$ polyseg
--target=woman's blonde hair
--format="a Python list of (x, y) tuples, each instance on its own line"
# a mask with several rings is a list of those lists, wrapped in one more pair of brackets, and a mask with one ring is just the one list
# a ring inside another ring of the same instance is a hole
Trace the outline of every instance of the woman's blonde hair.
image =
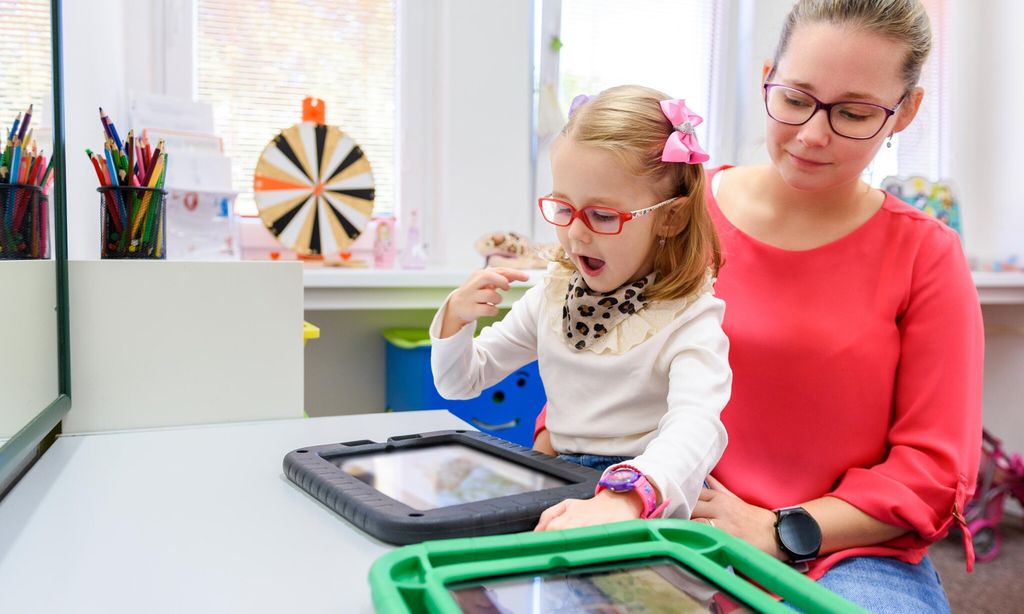
[(800, 24), (821, 22), (858, 28), (881, 35), (903, 44), (908, 48), (901, 69), (901, 77), (904, 81), (908, 93), (917, 85), (924, 64), (930, 51), (932, 41), (930, 23), (926, 10), (919, 0), (799, 0), (790, 11), (784, 24), (774, 60), (776, 66), (787, 49), (794, 30)]
[[(704, 200), (705, 174), (702, 164), (669, 163), (661, 160), (663, 148), (674, 128), (660, 108), (660, 101), (670, 99), (668, 95), (653, 89), (640, 86), (626, 85), (607, 89), (574, 110), (561, 135), (578, 143), (599, 147), (615, 154), (632, 174), (670, 187), (662, 196), (662, 200), (676, 196), (683, 197), (656, 212), (658, 223), (669, 222), (680, 231), (664, 238), (664, 245), (655, 247), (654, 271), (658, 274), (646, 295), (649, 300), (664, 300), (684, 297), (697, 292), (703, 287), (709, 268), (712, 276), (716, 276), (721, 263), (719, 241)], [(555, 259), (564, 266), (574, 268), (560, 249)]]

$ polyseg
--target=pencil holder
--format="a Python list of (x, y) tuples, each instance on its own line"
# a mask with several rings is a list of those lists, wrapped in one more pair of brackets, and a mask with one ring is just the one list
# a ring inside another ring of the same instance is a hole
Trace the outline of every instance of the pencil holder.
[(49, 218), (48, 200), (40, 186), (21, 184), (0, 184), (0, 260), (41, 259), (49, 258), (48, 226)]
[(96, 189), (100, 194), (101, 228), (101, 259), (166, 259), (166, 229), (165, 190), (153, 188), (123, 186), (119, 187), (103, 187)]

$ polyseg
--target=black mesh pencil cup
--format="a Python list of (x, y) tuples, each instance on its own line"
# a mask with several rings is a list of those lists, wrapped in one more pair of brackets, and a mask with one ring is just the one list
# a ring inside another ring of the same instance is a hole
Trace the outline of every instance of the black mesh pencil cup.
[(0, 260), (49, 259), (48, 225), (49, 217), (48, 198), (40, 186), (24, 184), (0, 184)]
[(158, 188), (120, 186), (116, 187), (103, 187), (96, 189), (100, 194), (101, 226), (101, 259), (166, 259), (166, 210), (165, 203), (166, 191)]

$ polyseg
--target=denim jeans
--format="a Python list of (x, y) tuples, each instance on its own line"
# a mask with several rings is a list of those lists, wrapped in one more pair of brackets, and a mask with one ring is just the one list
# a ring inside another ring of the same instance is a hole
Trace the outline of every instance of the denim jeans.
[(938, 575), (927, 556), (917, 565), (903, 562), (893, 558), (864, 556), (845, 559), (834, 566), (819, 580), (819, 584), (868, 611), (876, 614), (933, 613), (949, 614), (950, 606)]
[(609, 466), (626, 462), (632, 459), (632, 457), (618, 456), (608, 456), (585, 454), (560, 454), (557, 458), (604, 472)]

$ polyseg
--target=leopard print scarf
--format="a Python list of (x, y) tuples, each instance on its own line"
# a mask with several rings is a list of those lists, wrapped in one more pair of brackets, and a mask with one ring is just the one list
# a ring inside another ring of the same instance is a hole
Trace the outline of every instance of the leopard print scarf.
[(605, 335), (618, 324), (631, 315), (649, 305), (643, 290), (654, 281), (655, 274), (653, 273), (644, 278), (626, 284), (613, 291), (602, 293), (590, 290), (580, 272), (575, 272), (570, 279), (563, 309), (563, 322), (566, 342), (577, 351), (583, 350)]

